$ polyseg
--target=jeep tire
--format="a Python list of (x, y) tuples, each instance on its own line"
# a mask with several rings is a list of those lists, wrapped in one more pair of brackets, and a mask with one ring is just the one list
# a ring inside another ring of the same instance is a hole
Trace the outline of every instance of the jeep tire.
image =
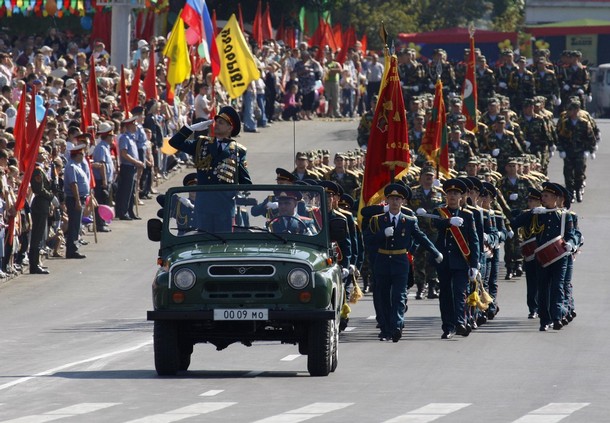
[(333, 359), (337, 357), (334, 351), (337, 346), (336, 341), (337, 325), (335, 320), (314, 321), (310, 326), (309, 332), (308, 353), (308, 370), (311, 376), (327, 376), (330, 372), (334, 370), (333, 365)]
[[(159, 376), (171, 376), (175, 375), (181, 366), (181, 356), (178, 341), (178, 330), (177, 326), (174, 322), (162, 321), (154, 321), (154, 352), (155, 368)], [(189, 365), (190, 363), (190, 354), (189, 356)]]

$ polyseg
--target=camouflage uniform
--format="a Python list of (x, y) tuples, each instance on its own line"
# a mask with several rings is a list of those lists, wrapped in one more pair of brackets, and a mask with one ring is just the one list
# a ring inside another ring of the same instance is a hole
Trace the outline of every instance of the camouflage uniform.
[(500, 150), (498, 156), (496, 156), (498, 164), (498, 169), (503, 175), (505, 166), (508, 162), (509, 158), (513, 157), (517, 157), (523, 154), (523, 152), (515, 136), (512, 132), (506, 130), (501, 133), (491, 132), (487, 139), (487, 152), (491, 152), (496, 148)]
[[(437, 294), (438, 280), (436, 270), (436, 266), (433, 265), (429, 252), (422, 247), (420, 245), (415, 252), (414, 257), (414, 280), (417, 287), (417, 295), (420, 299), (427, 282), (428, 286), (427, 298), (437, 298)], [(444, 203), (443, 192), (439, 187), (432, 186), (427, 195), (422, 187), (419, 185), (412, 188), (412, 196), (407, 205), (410, 209), (415, 210), (422, 208), (429, 213)], [(425, 217), (418, 216), (418, 221), (420, 229), (427, 235), (431, 242), (435, 243), (438, 235), (438, 230), (432, 223), (432, 219)]]
[(418, 151), (422, 141), (425, 133), (425, 129), (423, 127), (421, 132), (417, 133), (411, 126), (408, 133), (409, 146), (413, 153), (417, 155), (417, 157), (414, 163), (417, 166), (421, 167), (428, 160), (423, 153), (421, 153)]
[[(514, 184), (506, 177), (502, 178), (496, 185), (497, 188), (506, 202), (509, 210), (523, 210), (527, 209), (528, 188), (533, 187), (528, 179), (518, 176)], [(518, 234), (514, 234), (513, 238), (507, 238), (505, 244), (505, 254), (504, 259), (507, 273), (512, 273), (521, 269), (523, 260), (520, 249), (521, 240)], [(517, 198), (513, 200), (510, 199), (512, 194), (516, 194)]]
[(357, 131), (357, 141), (359, 146), (361, 147), (368, 144), (369, 137), (370, 133), (370, 130), (374, 116), (374, 110), (370, 110), (363, 114), (359, 123)]
[(545, 97), (546, 103), (550, 107), (552, 107), (554, 98), (559, 98), (559, 87), (557, 79), (555, 73), (548, 69), (543, 72), (537, 71), (534, 74), (535, 86), (536, 94)]
[(524, 116), (519, 120), (524, 134), (525, 140), (529, 142), (529, 152), (535, 155), (540, 162), (543, 173), (546, 174), (548, 169), (549, 159), (549, 147), (554, 144), (552, 142), (552, 137), (548, 130), (548, 126), (541, 116), (535, 115), (528, 117)]
[(522, 73), (516, 68), (509, 76), (508, 87), (509, 87), (508, 96), (514, 109), (519, 110), (522, 108), (523, 100), (527, 98), (533, 98), (536, 93), (535, 88), (535, 82), (533, 73), (526, 69)]
[(401, 83), (403, 90), (403, 96), (404, 102), (407, 106), (411, 99), (419, 94), (425, 81), (425, 71), (422, 65), (418, 62), (413, 62), (409, 63), (401, 63), (398, 68)]
[(495, 70), (496, 92), (501, 95), (510, 97), (510, 86), (509, 84), (512, 73), (518, 68), (514, 67), (516, 66), (504, 64), (500, 66), (497, 66)]
[(476, 73), (477, 86), (478, 104), (479, 109), (485, 109), (487, 106), (488, 99), (494, 97), (495, 95), (496, 82), (493, 70), (485, 67), (482, 71), (477, 68)]
[(448, 141), (449, 153), (454, 155), (456, 165), (455, 166), (456, 171), (462, 171), (470, 159), (474, 154), (468, 142), (464, 140), (459, 140), (459, 143), (456, 144), (452, 141)]
[(336, 183), (342, 187), (345, 193), (355, 198), (357, 198), (353, 193), (360, 187), (360, 183), (357, 174), (351, 171), (347, 170), (342, 174), (337, 173), (336, 169), (333, 170), (324, 175), (323, 179), (332, 181)]
[(586, 161), (585, 152), (595, 153), (596, 140), (594, 134), (593, 129), (588, 121), (578, 116), (574, 123), (566, 113), (559, 121), (557, 126), (558, 142), (558, 151), (565, 152), (564, 167), (563, 171), (565, 180), (565, 185), (569, 192), (575, 192), (577, 201), (581, 201), (583, 185), (586, 178)]

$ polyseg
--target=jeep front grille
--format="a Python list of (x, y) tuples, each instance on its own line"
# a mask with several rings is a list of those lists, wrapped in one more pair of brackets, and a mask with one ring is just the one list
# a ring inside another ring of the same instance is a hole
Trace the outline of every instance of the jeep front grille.
[(231, 277), (231, 276), (243, 278), (244, 277), (270, 277), (274, 275), (276, 271), (275, 267), (271, 265), (213, 265), (208, 268), (208, 272), (211, 277)]
[(204, 286), (204, 295), (208, 295), (211, 298), (270, 298), (275, 298), (279, 296), (279, 286), (277, 282), (264, 281), (258, 282), (249, 281), (245, 282), (241, 281), (207, 281)]

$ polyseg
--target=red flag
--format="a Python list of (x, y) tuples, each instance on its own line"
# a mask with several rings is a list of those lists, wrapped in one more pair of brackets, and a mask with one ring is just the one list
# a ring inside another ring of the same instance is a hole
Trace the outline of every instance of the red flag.
[(323, 39), (324, 26), (324, 22), (320, 17), (319, 21), (318, 26), (312, 35), (308, 42), (310, 47), (316, 46), (323, 47), (321, 43)]
[(158, 100), (158, 94), (156, 80), (156, 73), (155, 52), (151, 52), (149, 62), (149, 66), (144, 79), (143, 84), (143, 89), (146, 95), (146, 100), (153, 99)]
[[(36, 86), (32, 85), (30, 106), (29, 113), (27, 118), (25, 135), (26, 145), (29, 145), (32, 141), (34, 139), (37, 128), (36, 115), (36, 106), (35, 99), (37, 92)], [(27, 162), (26, 165), (27, 168)]]
[(133, 79), (131, 85), (128, 97), (128, 105), (130, 111), (139, 104), (139, 91), (141, 79), (141, 64), (138, 59), (137, 65)]
[(289, 26), (286, 30), (285, 41), (286, 45), (293, 49), (296, 48), (295, 29)]
[(366, 34), (364, 34), (360, 42), (361, 42), (361, 50), (363, 54), (366, 54), (368, 47), (368, 39)]
[(92, 119), (90, 105), (85, 96), (81, 82), (77, 79), (77, 85), (78, 97), (81, 110), (81, 124), (80, 128), (82, 133), (91, 132)]
[(253, 23), (252, 31), (253, 37), (258, 46), (261, 47), (263, 42), (263, 25), (262, 20), (263, 22), (262, 11), (262, 0), (259, 0), (256, 12)]
[[(19, 188), (15, 204), (15, 208), (17, 211), (22, 210), (25, 204), (25, 200), (32, 174), (35, 166), (41, 139), (44, 133), (47, 119), (47, 114), (46, 112), (39, 126), (34, 128), (34, 134), (26, 151), (26, 155), (25, 159), (26, 166), (24, 170), (24, 173), (21, 184)], [(35, 109), (30, 112), (35, 114)]]
[(87, 87), (88, 97), (90, 104), (90, 108), (91, 112), (96, 114), (99, 116), (100, 112), (99, 105), (98, 91), (97, 84), (95, 66), (95, 60), (92, 55), (90, 59), (90, 70), (88, 83)]
[[(124, 65), (121, 65), (121, 69), (120, 92), (120, 103), (123, 109), (126, 119), (130, 116), (129, 102), (127, 94), (125, 78), (124, 71)], [(168, 66), (169, 68), (169, 63)]]
[(243, 34), (244, 31), (243, 16), (242, 12), (241, 3), (238, 3), (238, 19), (240, 28)]
[(376, 204), (382, 199), (384, 187), (393, 180), (394, 176), (408, 168), (410, 161), (408, 138), (408, 128), (406, 114), (398, 70), (398, 64), (396, 55), (389, 56), (386, 50), (386, 69), (382, 82), (382, 86), (372, 122), (371, 127), (366, 158), (366, 163), (361, 194), (361, 206)]
[(426, 131), (418, 152), (425, 155), (430, 161), (434, 162), (438, 170), (449, 176), (448, 139), (446, 119), (446, 111), (444, 102), (442, 81), (438, 78), (435, 87), (435, 95), (431, 117), (426, 126)]
[(269, 40), (273, 39), (273, 29), (270, 14), (269, 2), (267, 2), (265, 12), (262, 21), (262, 30), (263, 40)]
[(26, 118), (27, 88), (24, 84), (21, 97), (18, 106), (13, 132), (15, 140), (15, 145), (14, 152), (15, 156), (19, 161), (19, 166), (21, 171), (25, 171), (22, 160), (25, 154), (27, 141), (26, 132)]
[(348, 53), (348, 49), (355, 46), (356, 42), (356, 37), (354, 28), (351, 25), (343, 35), (342, 48), (337, 57), (337, 61), (342, 64), (348, 59), (347, 55)]
[(211, 20), (213, 28), (214, 37), (216, 37), (217, 36), (219, 32), (218, 30), (217, 21), (216, 11), (215, 8), (212, 12)]
[(275, 40), (279, 41), (280, 40), (284, 41), (285, 43), (285, 31), (284, 22), (284, 18), (282, 15), (280, 23), (276, 32)]
[(335, 46), (334, 51), (336, 51), (340, 49), (342, 50), (348, 46), (343, 46), (343, 32), (342, 27), (340, 23), (337, 23), (332, 29), (333, 38), (334, 44)]
[(477, 131), (477, 112), (478, 100), (476, 74), (476, 61), (474, 37), (470, 36), (470, 51), (467, 65), (467, 69), (462, 91), (462, 113), (466, 117), (466, 121), (465, 125), (466, 129), (473, 131)]

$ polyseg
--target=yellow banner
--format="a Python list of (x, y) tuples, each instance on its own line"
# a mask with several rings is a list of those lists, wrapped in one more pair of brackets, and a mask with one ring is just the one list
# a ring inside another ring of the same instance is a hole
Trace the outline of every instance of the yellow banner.
[(191, 73), (191, 65), (185, 33), (184, 20), (179, 16), (176, 21), (172, 30), (165, 48), (162, 54), (170, 59), (167, 72), (167, 80), (172, 87), (174, 87), (189, 78)]
[(231, 98), (236, 98), (241, 96), (245, 91), (251, 82), (260, 78), (260, 73), (255, 60), (241, 31), (237, 19), (233, 13), (226, 25), (216, 38), (216, 42), (218, 47), (221, 65), (220, 73), (218, 77), (221, 83), (225, 88)]

